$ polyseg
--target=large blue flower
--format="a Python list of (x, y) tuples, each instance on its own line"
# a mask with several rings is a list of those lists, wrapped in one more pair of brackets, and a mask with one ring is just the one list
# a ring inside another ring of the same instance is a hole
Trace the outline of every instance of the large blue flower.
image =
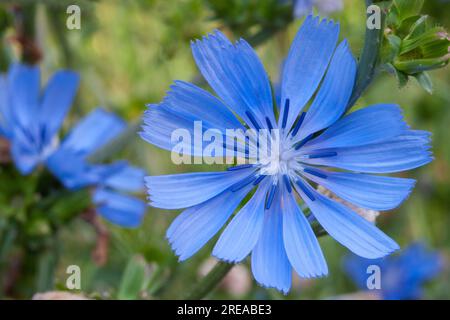
[(92, 201), (98, 206), (98, 212), (107, 219), (123, 226), (138, 226), (145, 211), (145, 203), (138, 199), (115, 191), (132, 192), (142, 190), (144, 173), (142, 169), (129, 166), (126, 162), (121, 161), (111, 164), (91, 164), (86, 160), (90, 154), (116, 137), (126, 128), (125, 122), (116, 116), (101, 109), (97, 109), (75, 126), (66, 139), (59, 144), (58, 132), (72, 104), (78, 85), (78, 75), (70, 71), (59, 71), (52, 76), (42, 94), (40, 86), (40, 69), (36, 66), (30, 66), (16, 63), (12, 65), (7, 75), (0, 77), (0, 133), (11, 143), (11, 151), (15, 165), (22, 174), (29, 174), (39, 165), (45, 165), (68, 189), (78, 189), (83, 187), (96, 186)]
[[(147, 177), (146, 182), (151, 205), (159, 208), (174, 209), (187, 208), (174, 221), (166, 233), (175, 253), (183, 260), (189, 258), (211, 239), (226, 223), (242, 202), (243, 206), (223, 231), (213, 250), (213, 255), (222, 260), (238, 263), (251, 253), (252, 272), (260, 284), (286, 292), (290, 289), (292, 268), (302, 277), (324, 276), (328, 273), (326, 262), (309, 222), (296, 200), (295, 191), (311, 211), (310, 220), (316, 219), (332, 237), (358, 255), (367, 258), (380, 258), (399, 248), (396, 243), (373, 225), (348, 208), (317, 192), (310, 182), (322, 185), (340, 197), (360, 207), (378, 210), (389, 210), (398, 206), (409, 194), (415, 180), (369, 174), (398, 172), (418, 167), (433, 160), (429, 151), (429, 133), (411, 130), (404, 121), (399, 106), (387, 104), (374, 105), (344, 116), (354, 83), (356, 70), (355, 61), (345, 40), (337, 46), (339, 25), (310, 15), (300, 29), (291, 47), (282, 73), (280, 115), (275, 116), (270, 82), (261, 62), (250, 46), (242, 39), (233, 44), (218, 31), (192, 43), (193, 56), (201, 72), (219, 98), (189, 83), (177, 81), (160, 104), (150, 105), (144, 116), (142, 139), (163, 149), (172, 150), (171, 133), (180, 127), (194, 134), (194, 121), (202, 121), (204, 130), (215, 129), (224, 133), (231, 128), (278, 129), (282, 133), (277, 145), (280, 152), (277, 156), (260, 159), (256, 164), (231, 167), (222, 172), (179, 174)], [(192, 142), (186, 142), (185, 152), (191, 150), (192, 155), (202, 155), (202, 150)], [(330, 171), (323, 168), (330, 167), (347, 170)]]
[(422, 290), (423, 283), (436, 277), (443, 268), (443, 260), (441, 255), (437, 252), (430, 251), (421, 243), (417, 243), (408, 247), (397, 256), (384, 259), (369, 260), (355, 256), (347, 257), (344, 262), (345, 269), (359, 288), (363, 290), (367, 290), (367, 280), (371, 273), (367, 271), (369, 266), (378, 266), (380, 269), (380, 281), (381, 289), (372, 289), (381, 295), (381, 298), (389, 300), (420, 299), (423, 295)]

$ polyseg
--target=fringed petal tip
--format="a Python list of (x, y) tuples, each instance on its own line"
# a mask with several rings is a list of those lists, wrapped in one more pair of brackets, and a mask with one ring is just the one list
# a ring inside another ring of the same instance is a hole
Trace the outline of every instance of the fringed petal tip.
[(338, 26), (336, 27), (340, 27), (340, 23), (339, 22), (335, 22), (333, 19), (326, 17), (322, 17), (319, 15), (315, 15), (312, 13), (310, 14), (308, 14), (303, 24), (308, 23), (314, 24), (317, 26), (324, 24)]
[(269, 284), (265, 284), (255, 279), (259, 286), (265, 289), (275, 289), (282, 293), (285, 296), (287, 296), (291, 288), (291, 284), (290, 282), (288, 286), (281, 286)]

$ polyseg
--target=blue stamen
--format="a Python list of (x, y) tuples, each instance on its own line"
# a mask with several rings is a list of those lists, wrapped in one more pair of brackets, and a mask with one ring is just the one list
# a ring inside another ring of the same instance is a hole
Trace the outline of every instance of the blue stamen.
[(289, 177), (287, 175), (283, 175), (283, 179), (289, 193), (293, 192), (292, 191), (291, 183)]
[(267, 197), (266, 206), (266, 210), (268, 210), (270, 208), (273, 201), (274, 196), (278, 186), (277, 184), (273, 184), (271, 187), (271, 188)]
[(266, 176), (267, 175), (260, 175), (253, 183), (254, 186), (258, 185)]
[(303, 122), (306, 115), (306, 112), (302, 112), (302, 113), (294, 128), (294, 131), (293, 129), (292, 133), (293, 138), (298, 132)]
[(229, 167), (228, 166), (227, 171), (233, 171), (243, 169), (249, 168), (255, 166), (252, 164), (242, 164), (244, 165), (240, 165)]
[(337, 152), (322, 152), (324, 153), (311, 154), (307, 156), (309, 159), (322, 158), (337, 156)]
[(271, 122), (269, 118), (268, 117), (264, 118), (266, 119), (266, 122), (270, 131), (273, 129), (272, 123)]
[(286, 99), (284, 111), (282, 122), (282, 128), (285, 129), (287, 122), (288, 115), (289, 111), (290, 100), (288, 99)]
[(296, 181), (296, 183), (303, 192), (311, 201), (315, 201), (315, 198), (313, 194), (303, 182), (300, 179)]
[(309, 141), (310, 141), (314, 134), (311, 134), (308, 136), (299, 143), (295, 148), (295, 150), (299, 150), (302, 147)]
[(327, 177), (328, 176), (323, 173), (315, 169), (309, 168), (304, 168), (304, 172), (305, 172), (318, 177), (321, 178), (326, 179)]
[(246, 111), (245, 113), (256, 130), (260, 130), (260, 127), (257, 121), (256, 120), (256, 119), (251, 111)]
[(243, 188), (251, 183), (255, 180), (255, 174), (252, 174), (239, 182), (232, 186), (230, 190), (233, 192), (235, 192)]

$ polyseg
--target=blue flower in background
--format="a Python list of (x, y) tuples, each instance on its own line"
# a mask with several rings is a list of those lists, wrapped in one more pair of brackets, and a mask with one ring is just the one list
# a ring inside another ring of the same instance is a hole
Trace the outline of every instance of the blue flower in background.
[(128, 165), (126, 161), (120, 161), (110, 164), (92, 164), (87, 161), (87, 157), (95, 151), (110, 142), (125, 130), (126, 124), (123, 120), (113, 114), (97, 108), (75, 126), (52, 155), (48, 157), (46, 163), (49, 170), (69, 189), (76, 189), (92, 185), (98, 185), (93, 194), (93, 201), (97, 206), (97, 212), (109, 221), (125, 227), (136, 227), (141, 223), (145, 210), (145, 202), (124, 193), (138, 192), (143, 189), (144, 170)]
[(97, 109), (77, 124), (63, 141), (59, 144), (58, 133), (71, 106), (77, 90), (79, 79), (77, 74), (70, 71), (60, 71), (52, 75), (41, 95), (40, 80), (40, 71), (38, 67), (18, 64), (12, 65), (7, 75), (0, 77), (0, 134), (10, 141), (13, 160), (21, 174), (29, 174), (40, 164), (45, 166), (69, 189), (77, 189), (94, 185), (93, 201), (101, 215), (112, 222), (127, 227), (138, 226), (145, 211), (145, 202), (124, 193), (140, 191), (144, 188), (143, 181), (144, 173), (142, 169), (132, 167), (123, 161), (110, 164), (91, 164), (86, 160), (89, 155), (119, 135), (126, 127), (126, 123), (118, 117), (101, 109)]
[[(343, 199), (360, 207), (375, 210), (389, 210), (398, 206), (410, 193), (415, 181), (410, 179), (380, 176), (371, 174), (398, 172), (418, 167), (431, 161), (429, 132), (411, 130), (404, 121), (399, 106), (387, 104), (373, 105), (344, 116), (353, 87), (356, 71), (356, 64), (345, 39), (338, 45), (339, 24), (309, 16), (303, 24), (294, 40), (284, 66), (282, 77), (280, 115), (275, 117), (271, 85), (262, 64), (251, 47), (242, 39), (233, 44), (218, 31), (192, 43), (193, 56), (201, 72), (219, 98), (192, 84), (177, 80), (160, 105), (150, 105), (144, 116), (142, 139), (168, 151), (174, 147), (171, 138), (173, 130), (182, 128), (194, 135), (194, 121), (202, 121), (204, 130), (214, 129), (226, 134), (226, 129), (279, 129), (281, 138), (276, 143), (280, 151), (277, 156), (260, 159), (257, 163), (230, 167), (224, 172), (204, 172), (146, 177), (150, 204), (155, 207), (167, 209), (187, 208), (177, 217), (167, 231), (167, 237), (173, 249), (182, 261), (189, 258), (208, 242), (227, 222), (239, 206), (243, 205), (225, 228), (213, 250), (213, 255), (222, 260), (238, 263), (251, 253), (252, 274), (260, 284), (287, 292), (291, 285), (292, 268), (302, 277), (316, 277), (328, 274), (327, 265), (318, 242), (308, 220), (297, 203), (295, 191), (311, 210), (310, 220), (316, 219), (332, 237), (358, 255), (367, 258), (380, 258), (398, 249), (398, 245), (376, 227), (345, 206), (317, 192), (311, 183), (322, 185)], [(202, 150), (194, 145), (186, 141), (185, 151), (191, 150), (191, 155), (202, 156)], [(349, 171), (330, 171), (322, 167), (332, 167)]]
[(369, 260), (354, 256), (347, 257), (344, 261), (344, 268), (358, 287), (363, 290), (367, 290), (367, 279), (369, 275), (367, 272), (367, 268), (372, 265), (379, 266), (381, 273), (381, 289), (373, 291), (380, 294), (383, 299), (394, 300), (419, 299), (423, 296), (421, 286), (427, 281), (432, 279), (438, 275), (443, 267), (443, 260), (439, 253), (430, 251), (422, 243), (416, 243), (404, 250), (397, 256), (384, 259)]
[(11, 151), (14, 162), (19, 171), (23, 174), (30, 174), (36, 166), (44, 161), (57, 148), (57, 134), (72, 103), (75, 96), (79, 80), (78, 75), (70, 71), (60, 71), (54, 74), (48, 82), (47, 86), (41, 93), (40, 82), (40, 71), (38, 67), (19, 64), (12, 64), (7, 75), (1, 77), (0, 88), (0, 120), (1, 134), (11, 142)]
[(293, 0), (294, 4), (294, 17), (299, 18), (303, 17), (311, 13), (314, 5), (318, 9), (319, 13), (326, 15), (336, 11), (339, 11), (343, 9), (343, 0)]

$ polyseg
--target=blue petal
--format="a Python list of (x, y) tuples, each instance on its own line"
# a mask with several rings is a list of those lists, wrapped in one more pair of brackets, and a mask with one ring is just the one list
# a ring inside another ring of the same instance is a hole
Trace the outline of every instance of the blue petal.
[(415, 180), (402, 178), (378, 176), (357, 173), (331, 172), (313, 169), (321, 174), (322, 176), (306, 173), (303, 174), (309, 179), (327, 188), (341, 198), (360, 207), (373, 210), (390, 210), (395, 208), (401, 204), (409, 195), (415, 184)]
[(79, 122), (71, 131), (62, 143), (62, 147), (77, 153), (85, 157), (87, 156), (101, 146), (106, 144), (119, 135), (126, 128), (126, 123), (120, 118), (114, 114), (106, 111), (100, 108), (97, 108)]
[(35, 66), (31, 66), (15, 63), (9, 68), (8, 79), (10, 94), (10, 105), (9, 107), (13, 115), (15, 121), (14, 126), (18, 127), (22, 130), (31, 131), (34, 135), (36, 132), (31, 128), (36, 128), (36, 121), (39, 111), (40, 79), (40, 72), (39, 68)]
[(286, 294), (289, 290), (291, 285), (292, 269), (289, 261), (287, 257), (283, 240), (283, 222), (282, 218), (280, 192), (278, 191), (275, 196), (273, 203), (269, 210), (265, 210), (264, 224), (260, 237), (255, 247), (252, 252), (251, 263), (253, 275), (258, 283), (265, 287), (274, 288), (278, 289)]
[[(175, 145), (182, 145), (183, 149), (183, 155), (203, 156), (203, 147), (201, 143), (195, 143), (195, 125), (191, 118), (185, 118), (181, 115), (172, 112), (167, 104), (164, 102), (158, 105), (149, 105), (149, 109), (145, 111), (143, 119), (144, 121), (143, 130), (140, 134), (141, 138), (153, 145), (166, 150), (172, 151)], [(184, 129), (188, 134), (188, 139), (180, 141), (173, 141), (172, 138), (173, 133)], [(198, 133), (203, 135), (203, 133), (209, 128), (202, 124), (201, 130), (203, 131)]]
[(168, 105), (171, 112), (191, 121), (201, 121), (209, 128), (215, 128), (224, 131), (227, 129), (244, 128), (239, 121), (229, 109), (218, 99), (207, 91), (187, 82), (179, 81), (175, 81), (167, 95), (164, 99), (164, 103)]
[(199, 156), (203, 156), (203, 149), (201, 144), (195, 143), (194, 121), (201, 122), (202, 134), (209, 129), (219, 130), (223, 136), (223, 142), (226, 142), (225, 138), (227, 129), (245, 129), (232, 113), (224, 106), (222, 102), (207, 92), (191, 84), (178, 81), (172, 87), (172, 89), (159, 105), (149, 105), (147, 110), (144, 115), (144, 121), (143, 130), (140, 134), (144, 140), (161, 148), (171, 151), (178, 141), (172, 141), (172, 136), (175, 130), (186, 129), (190, 138), (186, 141), (182, 141), (184, 154)]
[(120, 226), (133, 228), (139, 226), (145, 213), (146, 206), (144, 202), (136, 198), (100, 188), (98, 188), (93, 196), (93, 200), (97, 207), (97, 212), (104, 218), (111, 222)]
[(273, 124), (275, 121), (273, 114), (273, 106), (270, 82), (262, 64), (256, 54), (247, 42), (242, 39), (238, 41), (233, 45), (220, 31), (216, 31), (200, 41), (198, 40), (191, 45), (194, 58), (202, 74), (209, 84), (224, 102), (228, 106), (250, 125), (256, 129), (247, 113), (251, 112), (259, 122), (259, 127), (266, 127), (265, 117), (268, 116)]
[(308, 221), (294, 199), (291, 193), (286, 193), (283, 198), (283, 202), (285, 206), (283, 212), (283, 236), (285, 249), (290, 262), (299, 276), (308, 278), (311, 277), (325, 276), (328, 272), (327, 265), (321, 249), (313, 231)]
[(9, 135), (12, 139), (11, 144), (11, 151), (14, 162), (18, 170), (23, 174), (29, 174), (41, 160), (42, 143), (38, 125), (37, 124), (39, 102), (40, 84), (40, 72), (38, 67), (33, 67), (16, 63), (11, 66), (8, 73), (8, 85), (9, 93), (7, 97), (7, 106), (8, 112), (4, 113), (6, 119), (9, 123), (10, 130)]
[[(333, 54), (337, 43), (339, 31), (339, 25), (327, 20), (320, 21), (318, 17), (308, 16), (299, 30), (293, 42), (287, 58), (285, 64), (282, 77), (282, 95), (281, 102), (283, 106), (286, 99), (290, 100), (290, 109), (287, 121), (287, 128), (290, 128), (301, 111), (313, 95), (319, 85)], [(284, 108), (281, 108), (281, 113), (279, 119), (283, 119), (284, 113)]]
[(267, 183), (262, 183), (253, 196), (236, 215), (225, 229), (215, 246), (213, 250), (213, 255), (219, 259), (225, 260), (231, 262), (240, 262), (249, 254), (254, 247), (258, 239), (263, 226), (264, 216), (264, 209), (265, 199), (268, 188)]
[(313, 200), (305, 194), (303, 190), (299, 188), (295, 185), (297, 191), (311, 210), (317, 220), (326, 231), (337, 241), (359, 256), (371, 259), (380, 258), (391, 253), (399, 248), (395, 242), (372, 224), (345, 206), (330, 199), (318, 193), (305, 182), (304, 185), (313, 196)]
[[(178, 130), (183, 129), (189, 131), (189, 137), (193, 137), (194, 137), (194, 124), (191, 120), (185, 119), (176, 114), (172, 113), (168, 107), (163, 104), (157, 105), (148, 105), (148, 109), (144, 113), (142, 130), (139, 134), (143, 140), (160, 148), (170, 151), (172, 151), (175, 145), (172, 139), (172, 134)], [(185, 154), (200, 156), (203, 154), (202, 148), (197, 148), (193, 149), (195, 146), (191, 138), (187, 141), (183, 141), (183, 149)]]
[(150, 176), (145, 178), (145, 183), (148, 189), (148, 193), (151, 205), (155, 207), (167, 209), (174, 209), (185, 208), (199, 204), (221, 193), (225, 190), (249, 176), (255, 170), (252, 168), (233, 171), (213, 172), (190, 173), (169, 175), (157, 176)]
[(317, 95), (307, 113), (300, 130), (295, 140), (300, 141), (311, 134), (323, 129), (333, 124), (341, 117), (345, 110), (353, 89), (356, 72), (356, 63), (349, 48), (346, 39), (337, 48), (329, 67), (326, 75)]
[(131, 192), (137, 192), (143, 190), (144, 186), (144, 182), (145, 170), (137, 167), (126, 165), (120, 170), (116, 173), (111, 175), (105, 180), (104, 179), (103, 185), (116, 190)]
[(395, 105), (380, 104), (367, 107), (354, 112), (343, 118), (324, 131), (319, 137), (307, 143), (304, 147), (305, 150), (313, 150), (327, 148), (351, 147), (367, 145), (385, 141), (394, 138), (407, 131), (408, 127), (403, 118), (402, 112), (399, 106)]
[(338, 155), (331, 157), (316, 158), (310, 159), (302, 159), (302, 161), (309, 164), (322, 165), (334, 167), (361, 172), (374, 173), (386, 173), (403, 171), (419, 167), (433, 161), (432, 154), (429, 150), (429, 133), (420, 131), (409, 131), (404, 134), (385, 142), (363, 146), (344, 148), (339, 148), (321, 149), (320, 152), (334, 152)]
[(252, 186), (248, 186), (235, 192), (226, 191), (207, 201), (196, 206), (191, 207), (182, 212), (173, 222), (167, 231), (167, 237), (173, 249), (178, 256), (180, 261), (187, 259), (193, 255), (211, 239), (223, 226), (250, 190)]
[(6, 76), (0, 74), (0, 135), (8, 139), (12, 138), (11, 133), (12, 135), (11, 128), (12, 122), (12, 118), (10, 106), (8, 98), (9, 96), (8, 82)]
[(81, 155), (67, 149), (60, 148), (51, 155), (46, 161), (46, 166), (64, 185), (67, 189), (78, 189), (86, 186), (103, 183), (111, 176), (123, 170), (126, 166), (126, 162), (120, 161), (112, 164), (104, 165), (94, 165), (87, 162), (85, 160)]
[(68, 71), (60, 71), (55, 73), (49, 81), (45, 90), (39, 114), (39, 120), (42, 130), (42, 140), (49, 144), (56, 133), (57, 133), (60, 128), (67, 113), (70, 108), (75, 97), (79, 81), (79, 77), (76, 73)]
[(16, 138), (11, 145), (11, 154), (15, 165), (21, 174), (25, 175), (30, 174), (33, 170), (39, 163), (41, 159), (37, 150), (33, 147), (29, 147), (28, 143), (18, 143)]

